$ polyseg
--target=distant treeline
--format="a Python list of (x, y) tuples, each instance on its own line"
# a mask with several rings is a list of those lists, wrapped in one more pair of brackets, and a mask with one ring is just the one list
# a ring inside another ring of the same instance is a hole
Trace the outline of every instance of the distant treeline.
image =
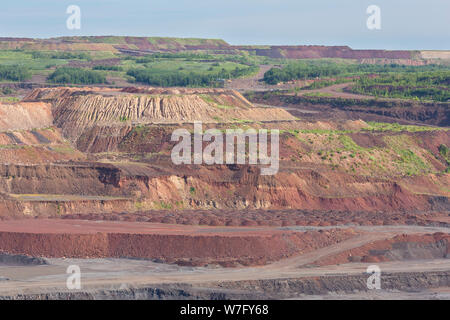
[(249, 66), (251, 67), (237, 67), (231, 70), (226, 70), (223, 68), (218, 71), (214, 71), (214, 70), (201, 73), (199, 72), (177, 71), (163, 72), (157, 71), (150, 68), (144, 69), (130, 69), (127, 73), (127, 75), (134, 77), (137, 82), (145, 83), (150, 85), (170, 87), (171, 86), (215, 86), (219, 79), (227, 79), (236, 78), (251, 74), (257, 70), (257, 67)]
[(33, 59), (76, 59), (87, 60), (91, 60), (91, 58), (90, 54), (83, 52), (70, 52), (60, 51), (50, 52), (38, 51), (34, 51), (32, 52), (31, 52)]
[(300, 95), (296, 96), (291, 94), (287, 95), (283, 92), (279, 91), (265, 91), (267, 92), (253, 93), (251, 99), (255, 99), (261, 98), (265, 100), (275, 97), (284, 103), (293, 104), (327, 105), (341, 109), (345, 109), (353, 106), (364, 107), (375, 107), (384, 108), (403, 107), (407, 108), (419, 105), (425, 106), (440, 107), (448, 108), (448, 103), (436, 102), (419, 102), (412, 100), (379, 99), (374, 97), (373, 99), (356, 99), (342, 98), (319, 96), (308, 96)]
[(174, 59), (197, 60), (215, 60), (215, 57), (211, 55), (207, 54), (195, 53), (184, 52), (181, 52), (177, 53), (156, 53), (149, 55), (144, 56), (139, 58), (135, 58), (136, 63), (147, 63), (156, 61), (158, 59)]
[(264, 81), (269, 84), (275, 84), (286, 81), (302, 79), (308, 79), (328, 77), (360, 75), (374, 73), (401, 72), (432, 71), (443, 69), (443, 67), (435, 65), (417, 66), (410, 66), (394, 64), (381, 65), (373, 64), (362, 64), (340, 63), (325, 61), (300, 61), (298, 62), (290, 63), (281, 68), (272, 68), (264, 74)]
[(177, 53), (156, 53), (148, 55), (141, 57), (134, 57), (128, 56), (123, 59), (130, 60), (135, 60), (136, 63), (142, 64), (149, 63), (157, 61), (161, 59), (182, 59), (188, 61), (199, 61), (208, 62), (206, 61), (215, 62), (223, 62), (225, 61), (234, 62), (247, 65), (256, 65), (248, 56), (235, 54), (227, 55), (222, 54), (218, 55), (214, 55), (205, 53), (179, 52)]
[(345, 78), (338, 78), (334, 80), (325, 80), (315, 81), (313, 82), (309, 85), (304, 86), (298, 89), (303, 90), (309, 90), (318, 89), (326, 87), (333, 85), (342, 83), (351, 82), (352, 80), (353, 79)]
[(372, 95), (384, 97), (413, 99), (424, 100), (431, 100), (443, 102), (450, 101), (450, 71), (436, 71), (434, 72), (407, 73), (383, 75), (375, 78), (362, 76), (351, 89), (352, 92)]
[(0, 80), (19, 81), (23, 81), (28, 79), (31, 78), (31, 73), (29, 69), (25, 67), (17, 65), (9, 65), (11, 66), (0, 65)]
[(53, 83), (72, 84), (97, 84), (106, 83), (106, 77), (102, 73), (90, 70), (88, 70), (77, 68), (64, 67), (56, 69), (48, 78), (48, 81)]

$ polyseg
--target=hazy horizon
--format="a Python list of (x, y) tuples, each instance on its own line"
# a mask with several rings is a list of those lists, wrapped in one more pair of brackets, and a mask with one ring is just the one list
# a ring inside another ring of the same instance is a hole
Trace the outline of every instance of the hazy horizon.
[[(425, 1), (415, 0), (399, 0), (395, 2), (384, 0), (372, 1), (363, 0), (356, 3), (350, 0), (342, 0), (338, 3), (332, 0), (301, 1), (289, 0), (280, 1), (266, 0), (229, 1), (225, 2), (200, 0), (193, 2), (179, 0), (168, 3), (163, 1), (122, 0), (42, 0), (37, 3), (25, 0), (3, 3), (3, 9), (0, 13), (0, 37), (49, 38), (67, 36), (127, 36), (201, 38), (221, 39), (233, 45), (346, 45), (354, 49), (423, 50), (450, 50), (450, 1), (434, 0)], [(69, 16), (66, 12), (68, 5), (77, 5), (81, 8), (82, 20), (81, 30), (70, 30), (66, 28), (66, 21)], [(367, 15), (366, 8), (373, 3), (381, 8), (381, 30), (369, 30), (366, 26)]]

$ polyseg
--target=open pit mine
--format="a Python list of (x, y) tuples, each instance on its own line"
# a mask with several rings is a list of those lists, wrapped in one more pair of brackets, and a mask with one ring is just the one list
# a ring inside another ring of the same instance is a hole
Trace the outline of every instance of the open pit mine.
[[(426, 126), (419, 116), (413, 119), (418, 126), (398, 126), (395, 130), (381, 129), (369, 121), (374, 117), (387, 115), (365, 110), (335, 110), (355, 117), (329, 117), (330, 110), (320, 106), (298, 106), (295, 101), (274, 97), (263, 104), (259, 96), (248, 98), (232, 89), (200, 89), (136, 87), (121, 88), (79, 87), (35, 88), (19, 101), (0, 103), (0, 299), (208, 299), (369, 298), (450, 298), (450, 175), (446, 169), (449, 161), (441, 151), (443, 145), (450, 146), (450, 132), (446, 126)], [(174, 164), (171, 157), (173, 131), (182, 128), (192, 131), (194, 121), (201, 121), (204, 129), (279, 129), (279, 171), (274, 175), (261, 175), (261, 166), (248, 164)], [(82, 287), (74, 290), (66, 286), (68, 267), (74, 265), (80, 268)], [(377, 265), (381, 271), (381, 290), (371, 290), (367, 285), (369, 265)]]

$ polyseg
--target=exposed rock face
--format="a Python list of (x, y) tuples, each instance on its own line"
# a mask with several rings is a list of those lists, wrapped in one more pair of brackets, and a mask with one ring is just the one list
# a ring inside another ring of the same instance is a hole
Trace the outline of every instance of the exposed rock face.
[[(279, 299), (298, 298), (302, 295), (326, 295), (332, 293), (363, 293), (368, 291), (366, 274), (358, 275), (343, 275), (312, 277), (271, 279), (252, 281), (215, 282), (191, 284), (160, 284), (123, 288), (118, 288), (84, 289), (80, 291), (54, 290), (42, 293), (15, 294), (0, 296), (0, 299), (11, 300), (20, 300), (24, 299), (39, 300), (59, 299), (63, 300), (74, 299), (89, 300), (100, 299), (117, 300), (121, 299), (146, 300), (214, 300), (219, 299), (223, 300), (232, 299), (236, 300), (257, 299)], [(398, 273), (383, 273), (382, 289), (406, 292), (412, 292), (434, 288), (444, 288), (450, 286), (450, 272), (400, 272)], [(178, 309), (172, 314), (177, 317)]]
[(134, 202), (126, 199), (113, 199), (106, 197), (81, 197), (83, 196), (73, 197), (65, 195), (61, 196), (49, 195), (38, 195), (34, 196), (26, 197), (24, 199), (20, 196), (14, 197), (7, 199), (0, 200), (0, 211), (2, 214), (1, 219), (17, 219), (32, 218), (61, 217), (69, 213), (77, 212), (80, 214), (106, 214), (118, 211), (129, 212), (135, 209)]
[[(312, 115), (317, 119), (329, 120), (330, 118), (358, 119), (368, 121), (409, 123), (433, 125), (446, 127), (450, 125), (450, 109), (448, 103), (436, 102), (419, 102), (403, 100), (387, 99), (340, 99), (325, 97), (316, 98), (314, 101), (307, 97), (290, 95), (272, 95), (266, 100), (261, 93), (255, 93), (252, 102), (256, 103), (287, 106), (291, 108), (291, 113), (303, 118), (309, 116), (302, 111), (309, 110), (316, 112), (320, 111), (321, 115)], [(300, 112), (295, 111), (298, 108)]]
[(0, 264), (13, 265), (44, 265), (48, 264), (48, 262), (45, 258), (34, 257), (26, 255), (22, 255), (20, 254), (18, 255), (3, 253), (0, 252)]
[(51, 105), (43, 102), (20, 102), (22, 103), (8, 104), (0, 103), (0, 131), (17, 130), (30, 130), (34, 128), (41, 128), (53, 126), (53, 119), (51, 111)]
[(450, 258), (450, 234), (438, 233), (433, 234), (421, 235), (399, 235), (392, 238), (378, 241), (349, 250), (340, 253), (336, 255), (328, 256), (318, 260), (313, 264), (322, 265), (331, 265), (340, 263), (357, 262), (379, 262), (405, 260), (436, 259)]
[[(444, 196), (437, 206), (429, 195), (414, 194), (396, 182), (376, 178), (352, 176), (337, 172), (324, 172), (307, 169), (295, 169), (279, 172), (276, 176), (262, 177), (256, 168), (245, 166), (228, 166), (198, 167), (180, 166), (176, 168), (161, 169), (160, 164), (117, 164), (113, 165), (77, 164), (66, 165), (16, 166), (12, 165), (0, 167), (1, 180), (0, 191), (9, 194), (32, 194), (41, 195), (34, 198), (19, 196), (13, 199), (19, 200), (17, 204), (11, 199), (3, 201), (6, 211), (37, 216), (120, 212), (122, 210), (130, 212), (164, 208), (199, 209), (290, 209), (360, 211), (437, 210), (448, 210), (449, 203)], [(446, 181), (444, 177), (434, 177), (434, 183), (442, 183)], [(125, 199), (105, 199), (101, 197), (119, 197)], [(60, 193), (64, 197), (54, 197)], [(332, 188), (323, 188), (330, 184)]]
[(19, 103), (9, 104), (0, 103), (0, 163), (11, 163), (30, 164), (51, 163), (60, 161), (75, 160), (81, 160), (85, 156), (70, 146), (59, 129), (54, 127), (53, 123), (52, 108), (51, 104), (40, 102), (22, 102)]
[(61, 132), (53, 127), (39, 129), (35, 127), (37, 129), (29, 130), (10, 131), (4, 132), (0, 132), (0, 144), (3, 145), (28, 145), (28, 146), (40, 144), (60, 144), (64, 142), (64, 140), (60, 133)]
[(0, 187), (2, 192), (16, 194), (65, 194), (88, 195), (118, 195), (117, 190), (120, 177), (120, 170), (113, 166), (105, 164), (100, 165), (86, 163), (81, 164), (41, 165), (0, 165)]

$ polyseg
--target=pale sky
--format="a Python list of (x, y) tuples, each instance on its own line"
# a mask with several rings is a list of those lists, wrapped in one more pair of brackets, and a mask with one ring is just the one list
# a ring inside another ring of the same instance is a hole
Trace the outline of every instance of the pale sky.
[[(4, 0), (0, 10), (0, 37), (25, 37), (42, 38), (77, 35), (113, 35), (220, 38), (231, 44), (262, 44), (285, 45), (306, 44), (329, 45), (347, 45), (356, 49), (433, 49), (450, 50), (450, 0), (444, 0), (247, 0), (67, 0)], [(66, 23), (68, 16), (65, 11), (69, 5), (78, 5), (81, 9), (81, 30), (67, 30)], [(381, 9), (381, 30), (369, 30), (366, 26), (367, 17), (366, 8), (370, 5), (378, 5)]]

